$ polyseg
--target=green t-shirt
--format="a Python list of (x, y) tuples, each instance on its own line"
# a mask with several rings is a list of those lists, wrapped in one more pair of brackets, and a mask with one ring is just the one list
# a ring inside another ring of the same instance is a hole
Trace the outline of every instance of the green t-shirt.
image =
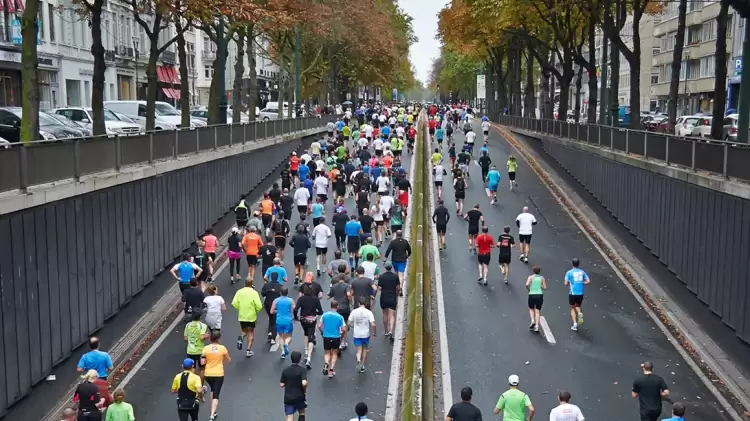
[(541, 275), (533, 275), (533, 277), (530, 284), (529, 285), (529, 295), (542, 295), (544, 292), (542, 288), (543, 284)]
[(526, 409), (531, 403), (529, 397), (523, 392), (512, 387), (501, 395), (496, 405), (496, 408), (503, 411), (503, 421), (526, 421), (525, 413)]
[(338, 158), (342, 159), (346, 156), (347, 152), (347, 149), (344, 145), (340, 146), (336, 149), (336, 153), (338, 157)]
[(508, 160), (507, 163), (508, 172), (516, 172), (516, 171), (518, 164), (516, 160)]
[(345, 126), (342, 130), (342, 134), (346, 137), (350, 137), (349, 136), (351, 133), (351, 128), (349, 126)]
[(199, 321), (192, 321), (187, 323), (184, 330), (184, 335), (187, 339), (187, 354), (192, 355), (200, 355), (202, 352), (205, 345), (204, 341), (200, 336), (206, 333), (208, 329), (207, 325)]
[(391, 225), (394, 226), (403, 225), (403, 221), (402, 208), (399, 206), (395, 208), (395, 209), (392, 216), (391, 217)]
[(379, 252), (378, 248), (373, 245), (368, 244), (364, 244), (359, 250), (358, 253), (362, 259), (366, 261), (367, 259), (367, 255), (372, 254), (375, 260), (379, 254)]
[(132, 405), (123, 401), (122, 403), (114, 403), (107, 407), (106, 416), (105, 421), (134, 421), (135, 419)]
[(353, 133), (352, 132), (352, 137), (354, 140), (358, 140), (360, 136), (360, 131), (356, 129), (355, 129)]

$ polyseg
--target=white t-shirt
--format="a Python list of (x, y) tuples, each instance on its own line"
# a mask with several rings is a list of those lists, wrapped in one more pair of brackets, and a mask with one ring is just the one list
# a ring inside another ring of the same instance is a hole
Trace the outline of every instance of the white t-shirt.
[(472, 144), (475, 142), (476, 133), (475, 133), (472, 131), (471, 131), (466, 134), (466, 139), (467, 143)]
[(549, 421), (584, 421), (585, 418), (579, 408), (575, 405), (567, 403), (563, 403), (565, 404), (561, 404), (550, 411)]
[(381, 196), (379, 205), (383, 213), (388, 214), (391, 208), (394, 204), (394, 198), (390, 196), (386, 195), (386, 196)]
[(379, 120), (381, 123), (385, 123), (386, 122), (386, 118), (385, 116), (381, 114), (379, 117)]
[(445, 170), (443, 166), (439, 164), (434, 167), (434, 173), (435, 171), (434, 177), (434, 181), (442, 182), (443, 180)]
[(301, 187), (295, 191), (294, 197), (295, 201), (298, 206), (305, 206), (307, 205), (309, 200), (310, 200), (310, 194), (307, 188)]
[(366, 261), (361, 263), (362, 268), (363, 266), (364, 272), (364, 277), (372, 279), (375, 279), (377, 268), (377, 263), (368, 261)]
[(207, 308), (206, 313), (221, 313), (221, 308), (225, 303), (224, 299), (221, 296), (215, 295), (213, 296), (207, 296), (204, 298), (204, 302)]
[(403, 127), (400, 126), (395, 129), (398, 137), (403, 137), (405, 133), (405, 131)]
[(364, 149), (368, 147), (369, 145), (369, 141), (365, 138), (361, 138), (358, 140), (358, 144), (360, 148)]
[(395, 117), (391, 116), (388, 121), (389, 123), (389, 125), (395, 125), (396, 121)]
[(378, 192), (387, 192), (390, 184), (390, 180), (386, 177), (382, 175), (381, 175), (376, 179), (376, 183), (378, 187)]
[(330, 229), (327, 225), (323, 224), (319, 224), (314, 228), (312, 232), (312, 236), (314, 240), (316, 248), (326, 248), (328, 245), (328, 241), (332, 234)]
[(384, 210), (375, 206), (372, 206), (370, 213), (370, 214), (376, 222), (377, 221), (384, 221), (384, 215), (383, 217)]
[(317, 160), (315, 161), (316, 165), (316, 171), (324, 171), (326, 167), (326, 165), (324, 161), (322, 160)]
[(371, 117), (373, 121), (374, 120), (378, 120), (378, 114), (374, 112)]
[(375, 322), (373, 313), (364, 306), (361, 306), (351, 312), (349, 317), (348, 322), (354, 326), (353, 333), (353, 337), (362, 339), (371, 337), (371, 327)]
[(354, 182), (353, 181), (357, 178), (355, 177), (362, 171), (356, 170), (350, 175), (350, 181)]
[(383, 142), (383, 149), (386, 151), (390, 151), (392, 147), (390, 141), (385, 141), (387, 142)]
[(316, 141), (312, 143), (310, 147), (310, 150), (313, 155), (320, 155), (321, 148), (321, 144), (318, 142)]
[(489, 131), (490, 126), (489, 123), (490, 122), (484, 121), (481, 125), (483, 131), (485, 132)]
[(335, 127), (334, 123), (332, 122), (328, 122), (326, 126), (328, 132), (333, 132)]
[(371, 138), (372, 138), (374, 129), (372, 125), (368, 124), (365, 127), (365, 133), (366, 137)]
[(351, 111), (349, 110), (348, 109), (345, 113), (345, 117), (348, 119), (351, 119), (352, 115)]
[(382, 150), (384, 142), (379, 138), (378, 138), (374, 140), (373, 143), (375, 150)]
[(313, 159), (312, 158), (311, 155), (307, 154), (303, 154), (300, 158), (302, 162), (306, 164), (308, 162)]
[(533, 224), (537, 222), (534, 216), (530, 213), (522, 213), (517, 216), (516, 222), (519, 222), (519, 235), (532, 235), (532, 228)]
[(318, 176), (314, 181), (314, 185), (316, 190), (316, 194), (327, 194), (328, 188), (328, 180), (327, 178), (323, 176)]

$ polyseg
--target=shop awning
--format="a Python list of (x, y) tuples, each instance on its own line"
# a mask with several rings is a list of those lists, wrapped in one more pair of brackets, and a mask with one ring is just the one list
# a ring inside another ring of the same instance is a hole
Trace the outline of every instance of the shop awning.
[(161, 66), (159, 66), (158, 68), (157, 66), (157, 71), (158, 81), (161, 82), (171, 84), (173, 83), (172, 79), (169, 72), (169, 69), (165, 67)]
[(14, 0), (6, 0), (4, 1), (5, 5), (5, 10), (6, 10), (10, 13), (15, 13), (16, 9), (15, 7)]
[(171, 97), (177, 100), (180, 100), (181, 96), (181, 91), (178, 89), (171, 89), (172, 91), (173, 97)]
[(169, 68), (168, 69), (171, 76), (172, 82), (174, 84), (180, 85), (180, 78), (176, 68), (172, 67), (171, 67)]
[(169, 88), (162, 88), (163, 93), (169, 98), (174, 99), (174, 97), (171, 89)]
[(16, 8), (18, 12), (22, 12), (24, 11), (24, 7), (23, 0), (15, 0), (16, 4)]

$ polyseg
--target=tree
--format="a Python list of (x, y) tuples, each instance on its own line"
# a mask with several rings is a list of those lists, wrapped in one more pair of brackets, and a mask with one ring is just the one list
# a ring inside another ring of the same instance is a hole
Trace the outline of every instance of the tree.
[(723, 140), (723, 125), (724, 115), (727, 97), (726, 83), (727, 75), (727, 41), (728, 11), (730, 4), (730, 0), (722, 0), (719, 13), (716, 18), (717, 36), (716, 42), (715, 65), (715, 80), (714, 97), (712, 117), (711, 137), (719, 140)]
[(673, 60), (671, 64), (671, 72), (670, 82), (669, 99), (667, 107), (668, 111), (668, 124), (670, 128), (674, 128), (677, 116), (677, 112), (679, 89), (679, 77), (681, 69), (683, 49), (685, 42), (686, 20), (687, 0), (680, 0), (678, 11), (678, 24), (676, 36), (675, 47), (673, 51)]
[(435, 86), (439, 85), (443, 93), (452, 93), (454, 99), (465, 98), (475, 89), (476, 77), (482, 67), (482, 63), (450, 49), (445, 46), (441, 48), (441, 55), (433, 61), (433, 66), (431, 72), (430, 86)]
[(94, 67), (92, 81), (92, 126), (94, 135), (102, 135), (106, 134), (106, 129), (104, 117), (104, 110), (105, 74), (106, 69), (105, 56), (105, 50), (102, 39), (101, 20), (104, 0), (78, 0), (74, 2), (78, 7), (78, 14), (89, 19), (89, 25), (91, 29), (92, 39), (91, 53), (94, 59)]
[(21, 19), (21, 33), (22, 37), (21, 54), (22, 80), (22, 115), (20, 131), (20, 140), (25, 143), (36, 141), (39, 135), (38, 125), (39, 117), (39, 99), (38, 68), (37, 47), (39, 2), (33, 1), (27, 3)]

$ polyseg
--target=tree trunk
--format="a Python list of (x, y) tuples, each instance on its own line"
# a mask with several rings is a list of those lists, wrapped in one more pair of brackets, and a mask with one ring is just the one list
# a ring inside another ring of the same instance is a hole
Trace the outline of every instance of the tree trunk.
[[(616, 126), (618, 125), (619, 107), (619, 86), (620, 58), (620, 53), (616, 43), (612, 41), (611, 45), (610, 58), (610, 69), (609, 76), (610, 74), (609, 96), (609, 104), (603, 104), (601, 105), (609, 107), (610, 111), (611, 125)], [(631, 116), (633, 115), (631, 111)]]
[(106, 130), (104, 118), (104, 106), (103, 104), (105, 88), (105, 73), (106, 69), (105, 58), (105, 51), (102, 40), (101, 21), (102, 11), (104, 0), (95, 0), (90, 8), (92, 41), (91, 53), (94, 58), (94, 68), (92, 84), (92, 123), (94, 135), (102, 135), (106, 134)]
[(574, 118), (576, 123), (580, 122), (581, 112), (581, 90), (582, 86), (583, 66), (579, 65), (575, 85), (575, 95), (574, 114)]
[(241, 27), (236, 30), (238, 38), (234, 39), (237, 45), (237, 55), (234, 67), (233, 96), (232, 94), (232, 123), (237, 124), (241, 122), (242, 110), (242, 101), (244, 66), (245, 44), (245, 29)]
[(515, 101), (515, 87), (517, 84), (516, 74), (515, 69), (516, 69), (515, 62), (517, 57), (515, 53), (515, 47), (509, 47), (507, 59), (507, 85), (505, 88), (508, 93), (508, 101), (507, 106), (509, 115), (515, 115), (517, 103), (516, 105)]
[[(597, 118), (598, 94), (598, 79), (596, 65), (596, 22), (595, 17), (592, 16), (589, 20), (588, 27), (588, 60), (586, 67), (588, 74), (588, 97), (587, 118), (588, 124), (596, 124)], [(607, 42), (605, 38), (602, 42)]]
[(562, 64), (563, 66), (561, 77), (559, 78), (560, 90), (560, 96), (558, 108), (558, 115), (557, 119), (560, 121), (567, 121), (567, 112), (569, 109), (570, 91), (570, 87), (574, 74), (572, 59), (569, 59), (566, 53), (563, 57), (564, 60)]
[(149, 131), (154, 130), (155, 124), (155, 103), (157, 98), (158, 88), (157, 66), (158, 56), (158, 35), (153, 38), (149, 39), (150, 43), (150, 52), (146, 72), (148, 84), (146, 94), (146, 130)]
[(674, 132), (674, 128), (677, 117), (677, 113), (679, 90), (679, 76), (681, 69), (682, 56), (683, 52), (686, 28), (686, 18), (687, 0), (680, 0), (678, 11), (678, 23), (675, 47), (673, 51), (673, 60), (671, 66), (671, 72), (669, 96), (667, 107), (668, 119), (668, 125), (671, 131)]
[(535, 117), (534, 94), (535, 94), (534, 90), (533, 73), (534, 73), (533, 56), (531, 50), (531, 46), (529, 46), (527, 51), (526, 70), (525, 100), (524, 113), (527, 118), (531, 118)]
[(255, 42), (254, 25), (248, 25), (246, 29), (247, 43), (247, 53), (249, 76), (249, 87), (247, 95), (248, 112), (250, 121), (256, 121), (255, 107), (262, 107), (258, 104), (259, 88), (258, 90), (255, 50)]
[(514, 97), (515, 109), (515, 113), (512, 115), (522, 116), (523, 109), (522, 104), (521, 90), (522, 72), (522, 50), (520, 41), (519, 39), (518, 47), (515, 48), (514, 73), (516, 74), (515, 81), (512, 91), (511, 91)]
[(176, 44), (177, 42), (178, 59), (180, 64), (179, 69), (181, 83), (180, 86), (180, 101), (181, 123), (181, 127), (190, 127), (190, 96), (189, 85), (188, 64), (186, 48), (186, 42), (184, 36), (183, 26), (179, 19), (175, 19), (175, 27), (178, 34)]
[(507, 75), (504, 74), (503, 68), (503, 64), (505, 52), (501, 50), (497, 52), (495, 58), (494, 67), (496, 71), (496, 76), (497, 99), (496, 103), (500, 114), (504, 113), (504, 110), (507, 104), (507, 99), (505, 86), (505, 82)]
[(630, 70), (630, 119), (629, 128), (636, 130), (640, 128), (641, 99), (640, 86), (641, 74), (640, 69), (641, 65), (640, 22), (642, 15), (635, 13), (633, 19), (632, 31), (633, 45), (632, 54), (627, 54), (625, 59), (629, 62)]
[(39, 120), (39, 100), (38, 67), (37, 49), (38, 13), (39, 4), (47, 4), (35, 1), (29, 1), (21, 18), (21, 33), (22, 37), (21, 54), (22, 80), (22, 115), (20, 131), (20, 140), (25, 143), (38, 140), (39, 134), (38, 124)]
[(278, 119), (286, 118), (283, 113), (284, 107), (284, 99), (286, 91), (285, 81), (286, 77), (286, 71), (282, 68), (278, 74), (278, 111)]
[[(554, 112), (555, 104), (554, 100), (556, 88), (555, 87), (555, 78), (553, 73), (549, 79), (549, 101), (550, 109), (549, 118), (554, 119)], [(556, 55), (554, 52), (550, 54), (552, 59), (549, 60), (550, 68), (555, 68)], [(559, 114), (559, 107), (558, 109), (558, 116)]]
[[(727, 73), (727, 38), (727, 19), (730, 0), (722, 0), (719, 13), (716, 19), (717, 32), (715, 62), (715, 81), (714, 98), (712, 114), (713, 117), (711, 131), (711, 137), (718, 140), (723, 140), (723, 125), (724, 115), (727, 97), (726, 85)], [(741, 36), (739, 33), (734, 36)]]
[(209, 91), (208, 118), (208, 125), (226, 124), (226, 121), (222, 122), (219, 122), (219, 116), (220, 112), (219, 107), (221, 98), (220, 95), (226, 93), (219, 93), (219, 81), (217, 75), (218, 74), (217, 69), (219, 69), (222, 64), (220, 61), (219, 49), (217, 48), (214, 59), (212, 63), (212, 67), (214, 72), (211, 81)]

